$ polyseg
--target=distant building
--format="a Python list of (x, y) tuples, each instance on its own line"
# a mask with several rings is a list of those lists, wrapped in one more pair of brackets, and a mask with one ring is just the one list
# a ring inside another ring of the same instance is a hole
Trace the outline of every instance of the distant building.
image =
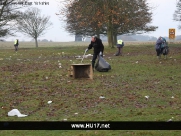
[(75, 35), (75, 41), (82, 41), (82, 37), (83, 39), (82, 35), (77, 35), (79, 34)]

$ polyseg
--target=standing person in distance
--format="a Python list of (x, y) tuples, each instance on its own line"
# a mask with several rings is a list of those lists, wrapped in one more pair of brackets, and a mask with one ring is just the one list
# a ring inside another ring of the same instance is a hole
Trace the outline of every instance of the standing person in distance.
[(85, 51), (86, 52), (91, 49), (94, 48), (93, 56), (92, 61), (92, 66), (94, 72), (94, 68), (95, 62), (96, 60), (98, 55), (102, 56), (103, 57), (104, 46), (101, 39), (95, 36), (92, 36), (91, 41), (91, 42), (88, 47)]
[(160, 59), (161, 58), (161, 54), (162, 52), (161, 47), (163, 43), (162, 37), (160, 36), (157, 40), (156, 42), (155, 49), (157, 53), (157, 58)]
[(15, 51), (19, 50), (18, 49), (19, 42), (17, 38), (14, 42)]
[(161, 49), (161, 53), (163, 53), (164, 48), (165, 48), (167, 43), (165, 38), (163, 37), (161, 37), (162, 42)]
[(116, 45), (118, 50), (116, 54), (114, 55), (117, 56), (121, 55), (122, 57), (122, 49), (124, 45), (124, 44), (123, 40), (119, 39), (118, 41), (117, 39), (117, 45)]

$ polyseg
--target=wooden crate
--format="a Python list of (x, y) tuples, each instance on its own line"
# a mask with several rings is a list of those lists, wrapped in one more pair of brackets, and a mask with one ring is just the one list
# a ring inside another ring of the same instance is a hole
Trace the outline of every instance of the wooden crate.
[(93, 79), (93, 74), (92, 65), (90, 64), (73, 64), (70, 66), (69, 75), (70, 76), (74, 78), (74, 79), (78, 78), (82, 78)]

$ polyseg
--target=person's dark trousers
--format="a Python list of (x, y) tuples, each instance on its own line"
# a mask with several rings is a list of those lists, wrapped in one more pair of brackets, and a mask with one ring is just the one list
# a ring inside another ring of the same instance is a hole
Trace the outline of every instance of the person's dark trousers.
[(16, 44), (15, 46), (15, 51), (19, 50), (18, 49), (18, 46)]
[(121, 47), (116, 47), (118, 48), (118, 52), (116, 54), (117, 56), (121, 54)]
[(162, 47), (161, 50), (161, 54), (162, 54), (165, 47)]
[(114, 55), (116, 56), (121, 55), (121, 47), (117, 47), (118, 50), (116, 54)]
[[(92, 60), (92, 67), (94, 71), (95, 62), (97, 58), (97, 56), (98, 56), (100, 52), (94, 52)], [(101, 56), (103, 57), (103, 51)]]
[(157, 57), (161, 55), (161, 49), (156, 49), (157, 55)]
[(115, 55), (115, 56), (122, 55), (122, 46), (116, 48), (118, 49), (118, 50), (116, 54)]

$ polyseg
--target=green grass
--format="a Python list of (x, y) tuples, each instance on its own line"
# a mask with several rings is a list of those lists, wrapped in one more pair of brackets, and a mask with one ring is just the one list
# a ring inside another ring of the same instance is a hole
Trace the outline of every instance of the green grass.
[[(93, 80), (81, 79), (74, 79), (68, 76), (68, 71), (71, 63), (80, 63), (80, 61), (73, 56), (82, 55), (87, 46), (78, 46), (78, 44), (74, 46), (67, 46), (63, 44), (51, 45), (49, 47), (29, 48), (31, 46), (20, 46), (19, 52), (15, 52), (13, 48), (4, 43), (3, 47), (0, 51), (0, 105), (4, 107), (0, 112), (0, 121), (61, 121), (66, 118), (69, 121), (166, 121), (174, 116), (174, 121), (181, 121), (181, 115), (180, 111), (181, 105), (181, 72), (180, 68), (181, 60), (181, 46), (178, 44), (170, 44), (170, 53), (167, 59), (157, 60), (154, 45), (131, 45), (123, 47), (123, 52), (124, 56), (114, 56), (116, 48), (111, 49), (106, 46), (104, 52), (105, 58), (111, 65), (112, 69), (108, 72), (100, 72), (94, 71)], [(79, 136), (89, 135), (90, 136), (97, 135), (102, 136), (123, 135), (180, 135), (179, 131), (0, 131), (0, 135), (22, 135), (31, 136), (41, 135), (45, 136), (54, 135), (70, 136), (74, 135)], [(19, 109), (21, 113), (30, 115), (24, 118), (12, 117), (7, 117), (7, 112), (14, 108)], [(91, 63), (91, 57), (84, 59), (83, 63)], [(53, 101), (51, 105), (46, 104), (49, 100)], [(106, 99), (99, 99), (100, 96), (104, 96)], [(148, 100), (144, 97), (147, 95), (150, 96)], [(87, 53), (92, 55), (92, 49)], [(61, 62), (62, 68), (58, 67)], [(170, 98), (174, 95), (174, 99)], [(64, 51), (64, 56), (61, 55)], [(73, 114), (78, 112), (78, 115)]]

